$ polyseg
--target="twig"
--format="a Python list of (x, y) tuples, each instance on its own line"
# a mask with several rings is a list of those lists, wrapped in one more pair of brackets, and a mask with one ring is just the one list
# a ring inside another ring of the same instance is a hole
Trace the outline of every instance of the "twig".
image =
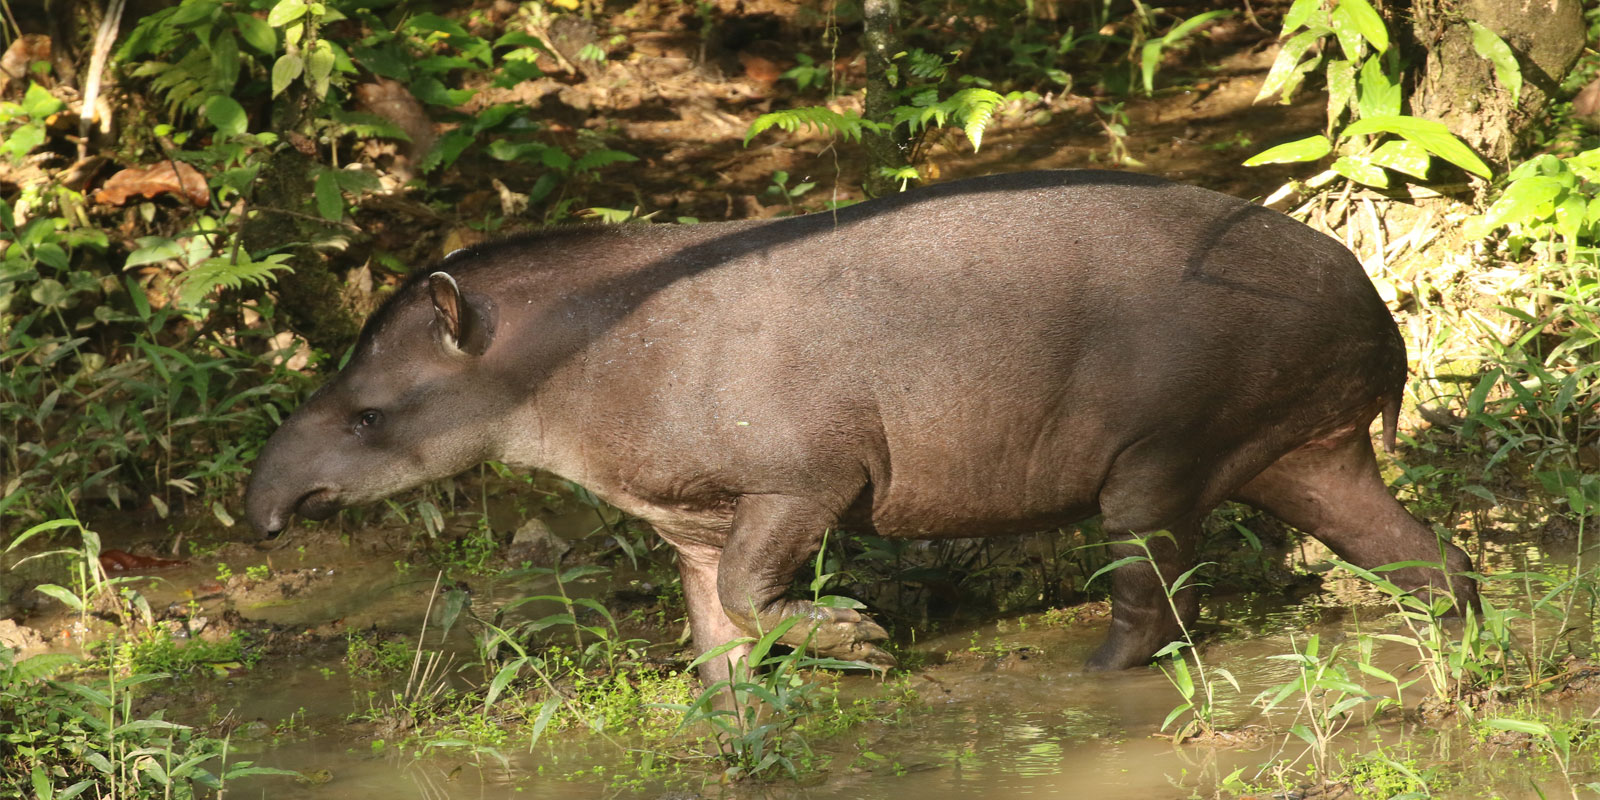
[(101, 87), (102, 75), (117, 35), (126, 0), (109, 0), (109, 5), (97, 31), (89, 69), (89, 76), (80, 111), (79, 128), (78, 156), (80, 160), (87, 157), (87, 141)]

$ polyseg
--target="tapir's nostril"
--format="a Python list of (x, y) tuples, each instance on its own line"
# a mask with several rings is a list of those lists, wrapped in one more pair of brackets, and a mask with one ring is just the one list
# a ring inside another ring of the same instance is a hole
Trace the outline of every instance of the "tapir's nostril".
[(304, 518), (314, 520), (322, 520), (331, 516), (339, 510), (338, 493), (336, 489), (329, 487), (318, 487), (302, 495), (293, 505), (294, 513)]

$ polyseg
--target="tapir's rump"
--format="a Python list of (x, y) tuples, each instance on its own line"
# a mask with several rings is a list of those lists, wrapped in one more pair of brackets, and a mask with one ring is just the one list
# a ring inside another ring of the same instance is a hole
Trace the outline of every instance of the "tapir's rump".
[[(1439, 564), (1389, 573), (1399, 583), (1475, 602), (1468, 557), (1410, 516), (1389, 494), (1378, 473), (1367, 428), (1380, 413), (1393, 425), (1407, 368), (1398, 329), (1356, 259), (1337, 242), (1281, 214), (1213, 192), (1122, 172), (1028, 172), (958, 181), (815, 215), (771, 221), (557, 230), (476, 247), (410, 279), (370, 322), (348, 367), (290, 418), (261, 453), (246, 508), (255, 527), (276, 533), (296, 512), (316, 517), (493, 459), (561, 474), (647, 522), (677, 547), (696, 645), (703, 650), (801, 613), (814, 621), (791, 632), (826, 654), (880, 661), (883, 630), (859, 613), (784, 599), (785, 588), (828, 529), (839, 525), (892, 537), (970, 536), (1040, 529), (1097, 516), (1114, 536), (1172, 532), (1150, 541), (1152, 562), (1116, 570), (1112, 630), (1090, 665), (1116, 668), (1142, 662), (1179, 633), (1162, 586), (1189, 568), (1202, 516), (1227, 498), (1249, 502), (1318, 537), (1343, 557), (1364, 567), (1415, 559)], [(1176, 596), (1180, 616), (1193, 617), (1196, 601), (1188, 590)], [(1145, 553), (1131, 544), (1117, 544), (1113, 556)]]

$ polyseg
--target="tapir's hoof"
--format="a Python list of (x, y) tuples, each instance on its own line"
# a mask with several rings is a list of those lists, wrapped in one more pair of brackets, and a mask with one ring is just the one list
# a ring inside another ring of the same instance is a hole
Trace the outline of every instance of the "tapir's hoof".
[(825, 657), (864, 662), (881, 669), (895, 666), (895, 658), (872, 643), (888, 639), (888, 632), (871, 618), (851, 609), (813, 606), (806, 604), (809, 608), (802, 610), (791, 607), (790, 613), (799, 612), (816, 621), (812, 625), (799, 624), (784, 637), (785, 643), (794, 646), (804, 646), (812, 652)]
[(862, 662), (876, 670), (883, 671), (896, 667), (898, 662), (894, 656), (885, 650), (873, 644), (865, 642), (860, 642), (836, 652), (826, 653), (827, 656), (844, 660)]

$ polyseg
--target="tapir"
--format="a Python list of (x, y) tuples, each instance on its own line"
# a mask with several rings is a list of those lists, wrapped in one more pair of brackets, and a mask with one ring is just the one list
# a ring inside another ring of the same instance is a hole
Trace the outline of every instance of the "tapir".
[[(952, 181), (827, 212), (780, 219), (696, 224), (556, 228), (472, 247), (411, 275), (367, 321), (346, 367), (297, 409), (261, 449), (246, 495), (248, 520), (273, 535), (296, 514), (314, 519), (491, 461), (554, 472), (648, 523), (676, 549), (694, 644), (701, 653), (800, 616), (784, 640), (830, 656), (882, 663), (885, 630), (861, 612), (787, 597), (791, 581), (831, 528), (910, 538), (969, 537), (1053, 529), (1099, 515), (1114, 557), (1148, 554), (1113, 571), (1110, 630), (1087, 666), (1115, 670), (1147, 662), (1197, 616), (1197, 596), (1186, 587), (1169, 604), (1165, 589), (1191, 567), (1203, 517), (1225, 499), (1246, 502), (1321, 540), (1343, 559), (1364, 567), (1419, 562), (1386, 574), (1405, 588), (1452, 597), (1458, 609), (1477, 602), (1469, 556), (1411, 516), (1383, 484), (1368, 428), (1381, 414), (1383, 443), (1392, 449), (1408, 362), (1397, 326), (1356, 258), (1335, 240), (1277, 212), (1211, 191), (1136, 174), (1090, 170), (1029, 172)], [(708, 683), (729, 674), (726, 658), (701, 667)]]

